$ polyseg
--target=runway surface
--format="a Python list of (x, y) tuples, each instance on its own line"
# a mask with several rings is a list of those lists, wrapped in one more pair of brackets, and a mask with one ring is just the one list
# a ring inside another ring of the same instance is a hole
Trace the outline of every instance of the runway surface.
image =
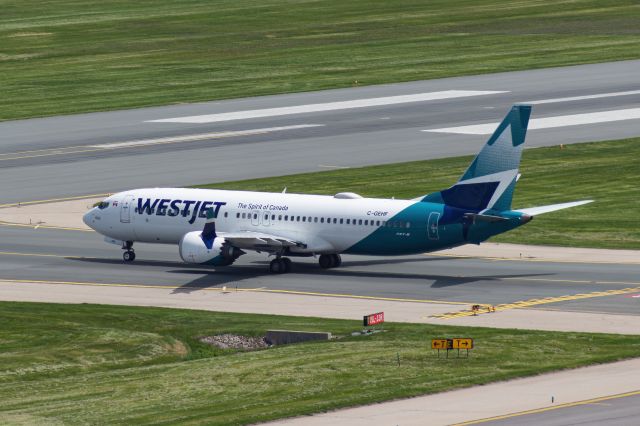
[(633, 392), (632, 395), (620, 397), (598, 399), (549, 410), (548, 409), (528, 414), (509, 416), (503, 419), (476, 423), (488, 426), (504, 426), (509, 425), (528, 426), (539, 425), (554, 426), (577, 425), (593, 425), (624, 426), (637, 424), (638, 408), (640, 404), (640, 396), (638, 392)]
[(613, 265), (478, 259), (423, 255), (388, 258), (345, 256), (343, 267), (328, 271), (320, 269), (314, 258), (294, 259), (294, 273), (282, 275), (270, 275), (267, 270), (268, 260), (266, 256), (255, 254), (244, 255), (231, 267), (214, 269), (181, 263), (176, 247), (138, 244), (136, 248), (137, 258), (133, 264), (123, 264), (120, 247), (105, 243), (98, 234), (91, 232), (8, 226), (0, 226), (0, 281), (26, 280), (82, 283), (127, 284), (171, 287), (175, 294), (198, 292), (205, 288), (226, 286), (230, 288), (281, 290), (302, 294), (356, 296), (400, 300), (438, 301), (451, 304), (452, 318), (475, 304), (502, 305), (506, 310), (521, 307), (568, 311), (639, 315), (640, 297), (640, 265), (617, 264)]
[(456, 78), (255, 98), (17, 121), (0, 123), (0, 204), (119, 191), (133, 187), (172, 185), (176, 186), (269, 176), (476, 153), (487, 137), (479, 130), (460, 126), (494, 123), (502, 119), (511, 104), (518, 102), (534, 102), (533, 125), (527, 141), (529, 147), (637, 136), (640, 119), (640, 84), (637, 71), (640, 67), (640, 60)]

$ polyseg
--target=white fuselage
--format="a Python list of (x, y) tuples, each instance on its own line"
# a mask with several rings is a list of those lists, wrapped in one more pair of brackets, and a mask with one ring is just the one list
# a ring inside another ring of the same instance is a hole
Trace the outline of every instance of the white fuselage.
[(203, 229), (208, 208), (216, 212), (216, 229), (220, 232), (261, 232), (305, 242), (306, 247), (296, 247), (295, 251), (313, 253), (341, 253), (381, 228), (400, 241), (410, 236), (413, 231), (426, 232), (426, 216), (424, 223), (411, 223), (407, 221), (392, 221), (394, 216), (415, 203), (415, 201), (359, 198), (340, 198), (329, 196), (179, 188), (150, 188), (122, 192), (108, 197), (105, 201), (109, 206), (102, 208), (96, 207), (84, 216), (85, 223), (100, 233), (115, 240), (154, 243), (177, 244), (186, 233)]

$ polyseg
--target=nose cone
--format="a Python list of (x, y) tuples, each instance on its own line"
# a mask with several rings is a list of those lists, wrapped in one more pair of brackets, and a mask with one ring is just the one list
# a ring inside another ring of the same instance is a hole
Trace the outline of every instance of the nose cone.
[(83, 215), (83, 221), (86, 225), (92, 229), (96, 229), (95, 228), (94, 222), (95, 222), (94, 218), (95, 212), (95, 208), (93, 208)]

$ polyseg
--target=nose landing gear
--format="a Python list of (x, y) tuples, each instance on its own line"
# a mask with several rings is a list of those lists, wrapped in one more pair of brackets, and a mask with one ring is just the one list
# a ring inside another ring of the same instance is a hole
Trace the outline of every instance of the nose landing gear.
[(133, 247), (133, 241), (127, 241), (123, 244), (122, 249), (126, 250), (123, 254), (123, 260), (126, 262), (133, 262), (135, 259), (135, 253), (132, 247)]

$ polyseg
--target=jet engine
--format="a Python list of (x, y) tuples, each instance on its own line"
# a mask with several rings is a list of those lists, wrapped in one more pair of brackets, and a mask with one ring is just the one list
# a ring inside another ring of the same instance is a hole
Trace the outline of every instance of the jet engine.
[(187, 263), (208, 264), (216, 266), (224, 266), (231, 265), (237, 258), (246, 253), (238, 248), (233, 246), (222, 237), (218, 237), (214, 238), (209, 249), (201, 237), (202, 233), (199, 231), (194, 231), (184, 235), (180, 241), (179, 246), (179, 254), (183, 261)]

